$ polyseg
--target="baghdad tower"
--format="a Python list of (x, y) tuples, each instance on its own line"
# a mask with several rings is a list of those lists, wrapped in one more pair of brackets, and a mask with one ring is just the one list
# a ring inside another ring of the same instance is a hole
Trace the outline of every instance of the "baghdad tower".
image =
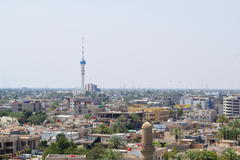
[(84, 81), (85, 69), (86, 61), (84, 59), (84, 36), (82, 39), (82, 60), (80, 61), (81, 69), (81, 79), (82, 77), (81, 86), (81, 91), (84, 92)]

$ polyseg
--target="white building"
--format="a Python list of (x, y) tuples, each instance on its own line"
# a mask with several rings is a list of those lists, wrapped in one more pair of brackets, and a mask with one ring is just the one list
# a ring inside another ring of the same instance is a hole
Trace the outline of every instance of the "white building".
[(223, 98), (223, 114), (227, 115), (228, 116), (240, 116), (240, 95), (236, 95), (238, 96), (230, 96)]
[(192, 109), (193, 108), (197, 106), (197, 104), (201, 104), (202, 109), (209, 109), (209, 98), (205, 98), (195, 97), (188, 96), (190, 97), (182, 97), (180, 100), (180, 104), (185, 105), (191, 105)]

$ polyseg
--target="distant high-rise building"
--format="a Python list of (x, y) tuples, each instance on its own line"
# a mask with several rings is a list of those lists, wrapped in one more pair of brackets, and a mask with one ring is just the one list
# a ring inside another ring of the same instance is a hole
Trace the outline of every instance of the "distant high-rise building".
[(95, 92), (100, 92), (100, 89), (96, 87), (98, 86), (95, 84), (89, 83), (85, 85), (85, 87), (86, 91)]
[(84, 81), (85, 69), (86, 61), (84, 59), (84, 36), (82, 39), (82, 60), (80, 61), (81, 69), (81, 80), (82, 78), (81, 85), (81, 89), (83, 93), (84, 91)]

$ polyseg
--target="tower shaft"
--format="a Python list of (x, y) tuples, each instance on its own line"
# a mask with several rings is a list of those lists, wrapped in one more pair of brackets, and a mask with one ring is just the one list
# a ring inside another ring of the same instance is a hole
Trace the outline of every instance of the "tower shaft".
[(86, 61), (84, 59), (84, 36), (82, 39), (82, 60), (80, 61), (81, 69), (81, 90), (83, 93), (85, 89), (84, 88), (84, 81), (85, 69)]

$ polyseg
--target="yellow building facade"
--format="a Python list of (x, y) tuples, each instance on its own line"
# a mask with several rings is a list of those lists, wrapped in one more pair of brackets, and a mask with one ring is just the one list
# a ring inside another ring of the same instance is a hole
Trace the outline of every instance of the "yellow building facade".
[(164, 121), (164, 116), (165, 116), (169, 117), (169, 113), (168, 110), (166, 110), (161, 107), (155, 107), (147, 108), (145, 104), (145, 106), (141, 105), (138, 104), (138, 106), (136, 105), (130, 105), (132, 106), (127, 109), (131, 112), (140, 111), (144, 111), (145, 113), (144, 112), (143, 122), (147, 121), (151, 121), (150, 120), (154, 122)]

